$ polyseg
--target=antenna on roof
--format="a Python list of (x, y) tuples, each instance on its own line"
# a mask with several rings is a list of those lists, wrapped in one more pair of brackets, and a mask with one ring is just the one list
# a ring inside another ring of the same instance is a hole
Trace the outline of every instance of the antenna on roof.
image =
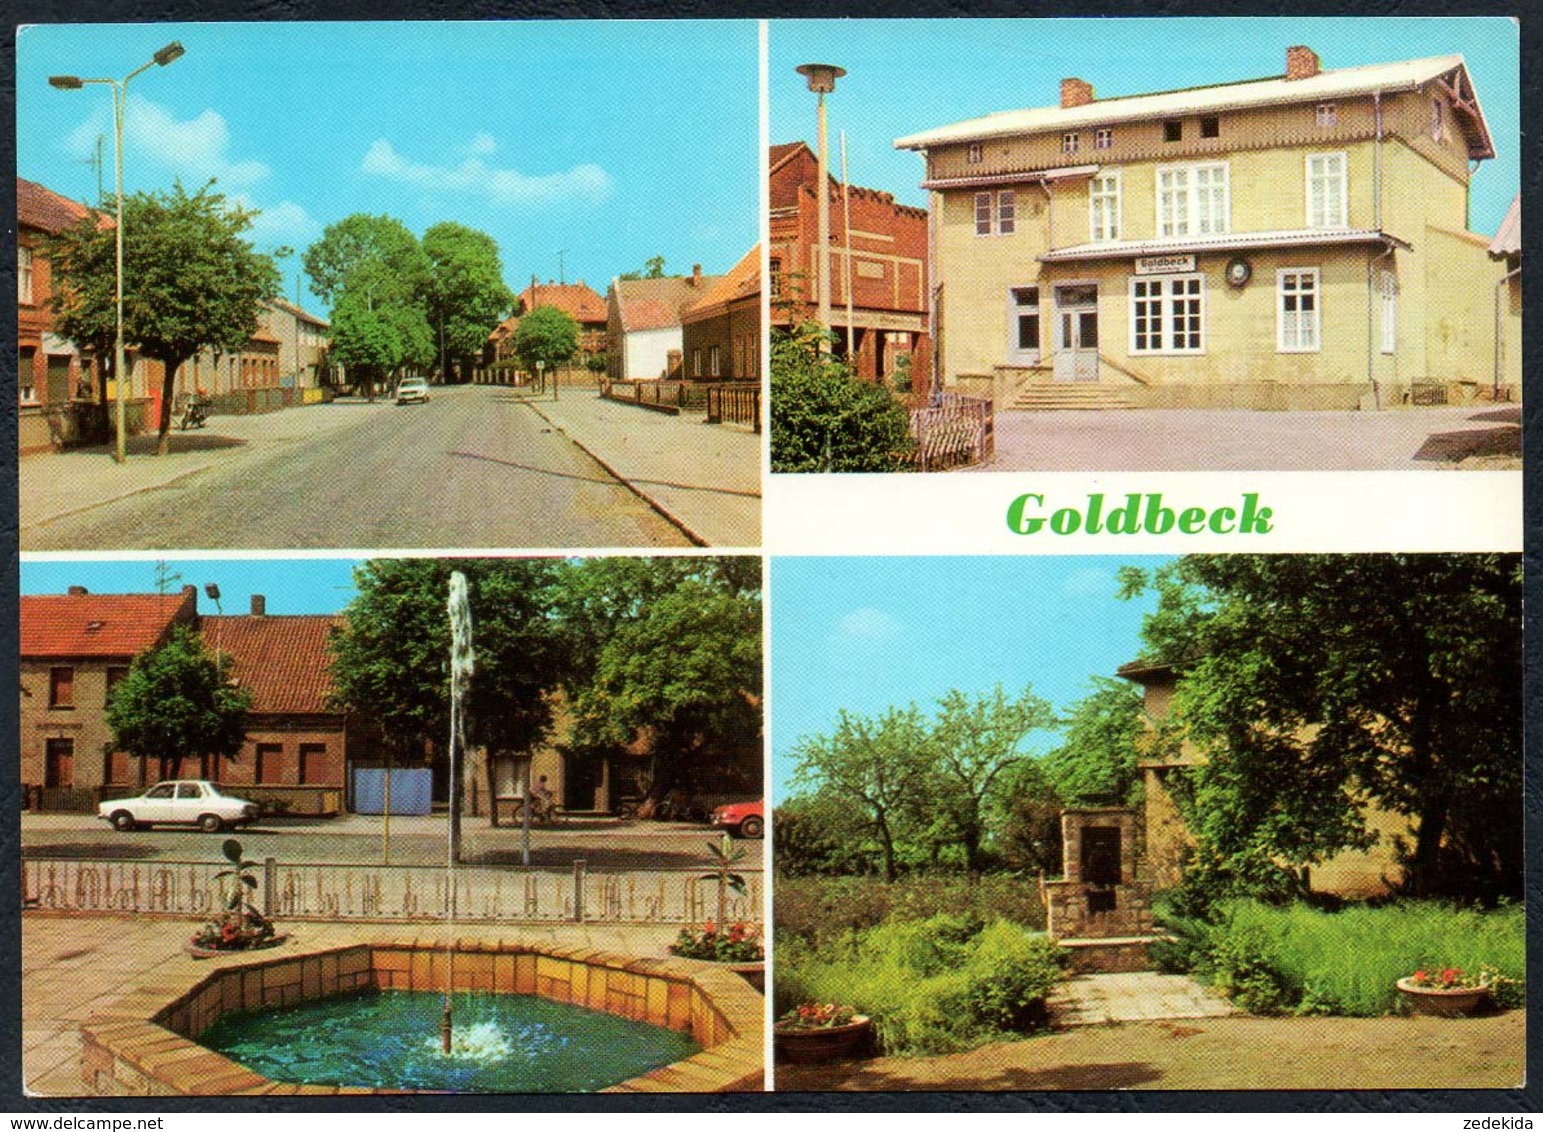
[(565, 249), (560, 249), (556, 251), (559, 261), (559, 283), (565, 285), (564, 258), (565, 254)]
[(180, 573), (172, 572), (166, 560), (157, 560), (155, 567), (155, 582), (158, 594), (162, 596), (166, 595), (173, 584), (181, 580)]

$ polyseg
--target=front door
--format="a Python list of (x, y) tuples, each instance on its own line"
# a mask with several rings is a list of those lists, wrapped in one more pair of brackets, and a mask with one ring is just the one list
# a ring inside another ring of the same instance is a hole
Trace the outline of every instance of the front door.
[(51, 788), (73, 788), (73, 739), (47, 739), (45, 753), (45, 786)]
[(1078, 284), (1055, 287), (1056, 327), (1053, 360), (1053, 379), (1058, 382), (1095, 381), (1099, 380), (1098, 337), (1098, 284)]

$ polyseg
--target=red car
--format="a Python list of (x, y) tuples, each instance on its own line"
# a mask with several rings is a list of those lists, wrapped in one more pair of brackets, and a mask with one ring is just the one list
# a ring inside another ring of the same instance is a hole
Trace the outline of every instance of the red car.
[(751, 801), (721, 806), (714, 810), (711, 820), (712, 826), (725, 831), (735, 837), (758, 839), (764, 836), (764, 800)]

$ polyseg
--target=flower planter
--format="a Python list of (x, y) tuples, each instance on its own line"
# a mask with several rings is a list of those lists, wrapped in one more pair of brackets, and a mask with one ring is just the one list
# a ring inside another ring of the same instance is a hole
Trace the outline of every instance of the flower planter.
[(208, 948), (200, 946), (192, 939), (183, 945), (183, 950), (195, 959), (205, 959), (223, 956), (245, 954), (253, 951), (271, 948), (277, 946), (289, 938), (288, 933), (281, 932), (258, 943), (238, 948)]
[(871, 1036), (871, 1021), (867, 1016), (857, 1015), (848, 1023), (836, 1026), (805, 1029), (792, 1028), (779, 1023), (774, 1026), (774, 1046), (777, 1059), (791, 1063), (817, 1063), (862, 1056), (867, 1052)]
[(765, 991), (765, 960), (753, 962), (731, 962), (727, 964), (728, 968), (743, 979), (758, 992), (764, 995)]
[(1396, 985), (1413, 1013), (1441, 1017), (1457, 1017), (1473, 1014), (1486, 1005), (1490, 994), (1485, 987), (1463, 987), (1447, 989), (1415, 985), (1411, 977), (1405, 977), (1398, 980)]

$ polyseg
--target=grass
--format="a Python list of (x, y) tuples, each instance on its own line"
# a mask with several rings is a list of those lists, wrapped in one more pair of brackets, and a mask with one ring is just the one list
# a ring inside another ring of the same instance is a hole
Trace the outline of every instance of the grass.
[(1044, 913), (1035, 881), (1007, 874), (988, 874), (972, 880), (958, 874), (921, 874), (890, 882), (868, 877), (776, 877), (775, 921), (779, 939), (792, 936), (814, 943), (850, 932), (875, 927), (887, 921), (924, 920), (945, 913), (971, 916), (984, 921), (1003, 919), (1036, 931), (1045, 928)]

